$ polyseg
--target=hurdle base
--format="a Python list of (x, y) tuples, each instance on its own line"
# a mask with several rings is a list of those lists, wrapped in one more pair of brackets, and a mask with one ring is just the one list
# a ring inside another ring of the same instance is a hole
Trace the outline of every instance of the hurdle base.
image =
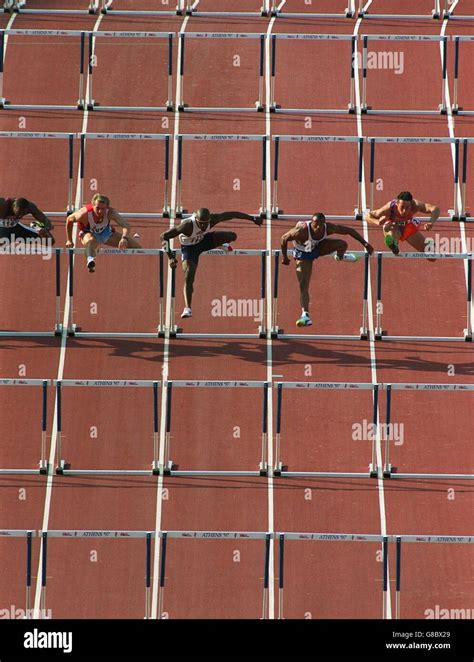
[(67, 336), (70, 337), (74, 337), (76, 333), (76, 332), (80, 331), (80, 326), (79, 328), (76, 324), (72, 324), (67, 330)]
[(267, 464), (265, 463), (260, 463), (259, 466), (259, 475), (262, 477), (266, 477), (268, 474)]
[(356, 113), (356, 109), (354, 105), (350, 103), (348, 105), (348, 113), (350, 114), (354, 114)]
[(160, 471), (160, 467), (159, 462), (153, 462), (152, 465), (152, 475), (155, 476), (159, 476), (161, 472)]
[(267, 332), (265, 328), (261, 326), (259, 326), (258, 329), (258, 335), (259, 339), (265, 339), (267, 336)]
[(372, 106), (366, 104), (362, 104), (364, 105), (361, 105), (361, 113), (363, 114), (367, 114), (368, 112), (368, 111), (372, 110)]
[(360, 328), (360, 339), (363, 340), (368, 340), (368, 332), (367, 328), (361, 327)]
[(172, 460), (168, 460), (168, 461), (162, 468), (162, 474), (165, 476), (171, 476), (172, 471), (174, 466), (176, 469), (177, 467), (178, 466), (173, 464)]
[(433, 19), (439, 19), (440, 17), (440, 13), (434, 10), (432, 10), (431, 14)]
[(285, 330), (277, 326), (271, 329), (271, 339), (278, 339), (278, 337), (280, 333), (283, 334)]
[(358, 208), (354, 208), (354, 212), (355, 220), (363, 220), (363, 216), (361, 212)]
[(255, 101), (255, 105), (257, 112), (264, 112), (264, 107), (262, 103), (258, 100), (259, 101)]
[(441, 115), (447, 115), (447, 107), (443, 104), (439, 104), (438, 107), (439, 111)]
[(62, 334), (63, 329), (63, 325), (61, 324), (56, 324), (54, 330), (54, 336), (56, 337), (60, 337)]
[(281, 463), (283, 462), (280, 462), (274, 467), (273, 472), (273, 476), (277, 477), (281, 477), (282, 472), (284, 469), (288, 469)]
[(454, 209), (448, 209), (448, 214), (450, 217), (452, 222), (453, 221), (460, 221), (460, 215), (456, 213)]
[(464, 329), (463, 331), (464, 339), (465, 342), (472, 342), (472, 331), (468, 329)]
[(281, 106), (282, 105), (274, 103), (270, 105), (269, 106), (268, 108), (270, 113), (275, 113), (279, 108), (280, 110)]
[[(178, 111), (180, 112), (184, 112), (185, 108), (188, 108), (190, 104), (184, 103), (178, 105)], [(189, 15), (188, 13), (187, 15)]]
[(389, 463), (387, 464), (385, 464), (383, 470), (383, 478), (391, 478), (391, 476), (393, 469), (392, 465)]
[(451, 108), (451, 111), (453, 115), (457, 115), (459, 112), (463, 110), (463, 107), (460, 106), (456, 104), (456, 105), (453, 104)]
[(65, 460), (60, 460), (60, 463), (56, 466), (55, 471), (56, 475), (64, 475), (64, 471), (71, 467), (70, 466), (70, 465), (65, 462)]
[(48, 465), (47, 461), (43, 460), (44, 461), (40, 461), (39, 466), (39, 474), (42, 475), (47, 475), (48, 471)]
[(0, 109), (4, 109), (7, 104), (8, 106), (9, 101), (5, 98), (0, 98)]
[(377, 466), (372, 463), (370, 463), (369, 466), (369, 477), (372, 478), (378, 478), (378, 470)]
[(176, 338), (178, 333), (183, 333), (183, 328), (179, 327), (176, 325), (172, 327), (171, 327), (169, 331), (169, 338)]
[(274, 219), (278, 219), (280, 213), (283, 214), (284, 212), (284, 210), (278, 207), (273, 207), (271, 211), (271, 218)]
[(388, 331), (387, 330), (383, 330), (379, 328), (378, 327), (375, 331), (375, 340), (382, 340), (383, 337), (388, 335)]

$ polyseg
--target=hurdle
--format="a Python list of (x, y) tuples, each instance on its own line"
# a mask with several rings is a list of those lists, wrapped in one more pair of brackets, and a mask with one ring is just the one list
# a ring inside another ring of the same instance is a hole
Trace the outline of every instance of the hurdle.
[[(388, 427), (391, 423), (392, 397), (392, 391), (397, 390), (423, 391), (438, 392), (470, 392), (474, 391), (474, 384), (455, 384), (421, 383), (398, 383), (394, 384), (385, 384), (384, 387), (387, 392), (386, 411), (386, 423)], [(387, 433), (385, 443), (385, 458), (383, 472), (384, 478), (413, 479), (427, 479), (474, 480), (474, 473), (469, 474), (451, 473), (404, 473), (394, 469), (390, 461), (390, 434)]]
[(308, 471), (290, 471), (285, 468), (281, 458), (281, 433), (282, 403), (283, 389), (337, 390), (370, 390), (373, 394), (373, 422), (374, 430), (379, 430), (378, 412), (379, 384), (347, 382), (276, 382), (274, 386), (277, 390), (276, 448), (276, 456), (273, 476), (284, 477), (349, 478), (377, 478), (379, 474), (377, 464), (376, 449), (377, 435), (373, 435), (372, 444), (372, 454), (371, 461), (366, 472)]
[[(355, 112), (354, 97), (355, 90), (354, 67), (357, 37), (351, 34), (309, 34), (287, 33), (275, 33), (271, 35), (271, 69), (270, 92), (270, 112), (280, 113), (297, 114), (340, 113), (346, 114)], [(348, 57), (350, 60), (350, 99), (347, 108), (339, 109), (332, 109), (310, 108), (301, 109), (289, 108), (282, 108), (275, 100), (276, 62), (276, 49), (277, 39), (308, 41), (342, 41), (351, 42), (351, 49)]]
[[(471, 312), (472, 302), (472, 269), (473, 255), (469, 253), (415, 253), (401, 253), (397, 256), (387, 252), (382, 253), (380, 251), (377, 255), (377, 288), (376, 317), (375, 340), (415, 341), (452, 342), (460, 341), (463, 342), (472, 342), (472, 316)], [(467, 305), (466, 314), (467, 324), (462, 336), (401, 336), (389, 335), (387, 329), (382, 329), (382, 312), (383, 308), (382, 299), (382, 270), (383, 258), (424, 259), (430, 258), (443, 260), (460, 259), (467, 260)]]
[(170, 134), (140, 133), (99, 133), (87, 132), (78, 134), (80, 141), (80, 172), (79, 174), (81, 199), (83, 199), (84, 181), (84, 174), (86, 161), (85, 156), (85, 148), (87, 140), (108, 140), (131, 141), (163, 141), (164, 147), (164, 177), (163, 181), (164, 199), (162, 213), (149, 212), (140, 214), (130, 214), (131, 217), (162, 218), (168, 218), (170, 213), (169, 194), (169, 175), (170, 153)]
[[(401, 557), (402, 543), (418, 543), (441, 544), (474, 544), (474, 535), (469, 536), (461, 535), (399, 535), (390, 537), (396, 541), (396, 578), (395, 619), (398, 620), (401, 618)], [(444, 616), (438, 616), (438, 618), (444, 618)]]
[[(81, 82), (83, 75), (84, 43), (85, 33), (77, 30), (60, 30), (38, 29), (6, 29), (0, 31), (0, 49), (1, 53), (0, 72), (0, 109), (19, 110), (27, 110), (31, 109), (46, 110), (66, 110), (77, 109), (80, 102), (81, 94)], [(18, 36), (45, 37), (80, 37), (80, 62), (79, 101), (69, 105), (59, 104), (19, 104), (13, 103), (3, 97), (3, 80), (5, 73), (5, 51), (4, 46), (5, 36), (12, 37)]]
[(74, 15), (95, 14), (99, 6), (99, 0), (89, 0), (88, 8), (80, 9), (29, 9), (27, 6), (27, 0), (4, 0), (4, 11), (7, 12), (12, 11), (16, 13), (48, 15), (48, 14), (55, 15), (59, 15), (63, 14), (68, 15)]
[[(374, 14), (367, 10), (363, 11), (367, 0), (359, 0), (358, 17), (366, 19), (405, 20), (425, 20), (430, 18), (437, 19), (441, 18), (441, 8), (440, 3), (443, 0), (434, 0), (434, 7), (430, 14)], [(446, 14), (448, 10), (448, 0), (444, 0), (445, 8), (443, 18), (446, 18)]]
[[(363, 291), (362, 314), (362, 324), (357, 335), (323, 334), (298, 334), (284, 333), (284, 330), (278, 326), (277, 322), (278, 312), (279, 261), (281, 252), (280, 250), (272, 251), (274, 258), (274, 271), (273, 294), (272, 317), (271, 335), (272, 339), (286, 339), (293, 340), (297, 339), (310, 340), (368, 340), (368, 298), (369, 254), (365, 252), (355, 251), (350, 252), (359, 257), (364, 257)], [(294, 250), (289, 250), (287, 255), (294, 254)]]
[(140, 255), (155, 256), (159, 256), (159, 271), (157, 280), (158, 284), (159, 292), (157, 303), (159, 321), (155, 331), (145, 332), (132, 332), (126, 331), (122, 332), (104, 331), (85, 331), (75, 323), (73, 310), (74, 290), (74, 255), (85, 255), (85, 248), (72, 248), (63, 250), (69, 255), (69, 281), (68, 294), (70, 309), (67, 331), (67, 336), (72, 337), (123, 338), (129, 337), (134, 338), (153, 338), (164, 337), (164, 307), (163, 303), (164, 293), (164, 284), (163, 249), (128, 249), (124, 251), (117, 248), (101, 248), (100, 252), (106, 255), (113, 255), (117, 257), (130, 257)]
[(182, 207), (182, 180), (183, 158), (183, 142), (239, 142), (261, 142), (262, 150), (261, 198), (259, 213), (262, 217), (266, 217), (266, 209), (265, 205), (266, 195), (266, 146), (268, 138), (266, 135), (261, 135), (223, 134), (219, 135), (215, 134), (179, 134), (175, 136), (178, 144), (177, 184), (175, 216), (179, 218), (188, 211)]
[(46, 613), (47, 564), (47, 559), (48, 543), (51, 538), (68, 538), (96, 540), (116, 540), (145, 539), (145, 612), (144, 619), (151, 619), (151, 541), (155, 536), (155, 532), (150, 531), (128, 530), (40, 530), (38, 535), (41, 539), (42, 562), (41, 569), (41, 583), (40, 602), (42, 614)]
[[(32, 546), (32, 541), (33, 537), (36, 537), (36, 530), (31, 530), (8, 529), (4, 530), (0, 530), (0, 538), (26, 538), (26, 583), (25, 614), (23, 618), (28, 619), (32, 618), (31, 601), (31, 568)], [(18, 618), (16, 610), (14, 615), (8, 616), (8, 618)]]
[[(176, 321), (176, 269), (171, 269), (171, 303), (170, 326), (166, 331), (171, 338), (191, 338), (195, 339), (204, 338), (220, 339), (231, 338), (235, 339), (256, 338), (263, 339), (267, 337), (265, 304), (266, 300), (266, 250), (248, 249), (235, 249), (230, 252), (220, 249), (212, 249), (202, 255), (209, 255), (231, 257), (247, 256), (260, 257), (261, 271), (261, 280), (259, 305), (260, 323), (256, 332), (250, 333), (234, 333), (230, 332), (222, 333), (207, 333), (183, 332), (182, 328), (177, 326)], [(178, 249), (175, 254), (181, 254), (182, 250)]]
[(206, 17), (211, 18), (215, 17), (242, 18), (249, 18), (261, 16), (265, 17), (269, 15), (269, 4), (270, 0), (262, 0), (262, 3), (260, 7), (253, 11), (212, 11), (200, 10), (194, 7), (195, 3), (195, 0), (183, 0), (183, 5), (181, 8), (180, 14), (184, 13), (188, 16), (199, 17)]
[[(273, 193), (272, 214), (272, 218), (302, 218), (298, 215), (283, 215), (283, 210), (278, 207), (278, 188), (279, 162), (280, 142), (309, 142), (322, 144), (329, 143), (352, 143), (357, 144), (358, 152), (358, 185), (357, 206), (354, 211), (354, 215), (346, 217), (350, 219), (362, 220), (362, 185), (363, 165), (364, 139), (357, 136), (328, 136), (314, 135), (310, 136), (304, 135), (275, 135), (272, 137), (274, 144)], [(346, 218), (338, 216), (337, 218)]]
[[(127, 31), (123, 32), (111, 31), (96, 31), (88, 33), (88, 51), (89, 55), (88, 72), (87, 109), (97, 111), (127, 111), (136, 112), (159, 111), (172, 111), (174, 107), (172, 97), (172, 64), (173, 32), (131, 32)], [(168, 99), (163, 106), (145, 106), (141, 105), (127, 106), (104, 105), (93, 99), (93, 85), (94, 55), (95, 42), (97, 38), (128, 38), (132, 39), (139, 38), (147, 40), (147, 45), (150, 45), (150, 40), (165, 39), (168, 41), (168, 59), (167, 63), (168, 79)]]
[[(265, 34), (255, 33), (233, 33), (211, 32), (179, 32), (179, 36), (181, 47), (180, 51), (179, 74), (180, 98), (182, 101), (178, 108), (179, 111), (194, 112), (219, 112), (223, 113), (228, 112), (263, 112), (263, 96), (264, 62)], [(190, 107), (184, 100), (184, 73), (185, 51), (185, 39), (212, 39), (225, 40), (232, 39), (259, 40), (258, 79), (258, 98), (253, 107)]]
[(299, 18), (303, 19), (308, 18), (337, 19), (342, 17), (353, 18), (355, 14), (355, 0), (347, 0), (347, 5), (344, 10), (342, 10), (338, 13), (327, 13), (305, 12), (290, 12), (279, 10), (280, 0), (272, 0), (270, 9), (272, 17), (285, 18)]
[(0, 468), (0, 475), (24, 475), (40, 474), (45, 475), (48, 471), (48, 463), (46, 457), (46, 442), (47, 420), (47, 391), (50, 384), (50, 380), (42, 379), (2, 379), (0, 381), (0, 386), (32, 386), (41, 387), (42, 391), (41, 418), (40, 456), (38, 469), (16, 468), (12, 469), (4, 468)]
[[(53, 381), (56, 388), (56, 425), (57, 449), (57, 458), (56, 475), (102, 475), (109, 476), (113, 475), (148, 476), (153, 474), (158, 470), (159, 438), (158, 390), (161, 385), (161, 381), (151, 380), (86, 380), (65, 379)], [(62, 395), (64, 387), (115, 388), (146, 388), (152, 394), (153, 414), (152, 430), (153, 448), (153, 458), (150, 470), (134, 469), (72, 469), (63, 457), (62, 444)]]
[(263, 606), (260, 619), (264, 620), (269, 618), (269, 574), (270, 544), (273, 534), (266, 532), (207, 531), (159, 531), (160, 543), (160, 577), (158, 589), (157, 606), (158, 619), (164, 619), (164, 599), (167, 555), (168, 539), (175, 539), (214, 540), (259, 540), (265, 542), (264, 549), (264, 561), (262, 595)]
[[(192, 380), (174, 380), (165, 382), (167, 397), (167, 403), (165, 425), (164, 464), (154, 471), (155, 474), (162, 473), (169, 476), (266, 476), (268, 471), (267, 462), (268, 434), (268, 394), (271, 383), (263, 381), (228, 381)], [(172, 415), (172, 396), (173, 388), (211, 388), (215, 389), (232, 388), (244, 388), (259, 389), (263, 391), (262, 408), (262, 422), (261, 457), (258, 470), (242, 470), (238, 471), (226, 470), (183, 470), (176, 468), (177, 466), (170, 458), (171, 421)]]
[[(407, 144), (426, 145), (430, 144), (449, 145), (454, 145), (455, 151), (454, 184), (453, 190), (454, 206), (453, 210), (449, 210), (449, 216), (445, 217), (439, 217), (438, 221), (461, 220), (465, 220), (465, 211), (459, 210), (457, 200), (459, 180), (459, 142), (463, 139), (439, 137), (380, 137), (367, 137), (367, 142), (370, 146), (370, 208), (374, 210), (375, 160), (376, 144)], [(467, 151), (463, 158), (463, 206), (465, 203), (465, 192), (467, 173)]]
[(466, 115), (474, 115), (474, 110), (464, 110), (458, 103), (459, 72), (460, 52), (460, 42), (474, 42), (474, 35), (454, 35), (452, 38), (454, 42), (454, 47), (455, 51), (454, 58), (454, 73), (453, 96), (453, 101), (451, 109), (453, 114)]
[(301, 533), (287, 532), (285, 533), (275, 533), (273, 537), (279, 541), (279, 567), (278, 600), (278, 620), (285, 619), (284, 612), (284, 573), (285, 545), (287, 541), (347, 542), (375, 543), (374, 542), (382, 543), (382, 619), (389, 619), (388, 610), (389, 601), (388, 598), (388, 544), (390, 537), (385, 535), (369, 534), (318, 533)]
[[(361, 112), (366, 114), (381, 115), (432, 115), (447, 114), (446, 101), (447, 55), (447, 45), (448, 37), (436, 35), (372, 35), (361, 35), (363, 42), (362, 73), (362, 95)], [(429, 43), (438, 42), (443, 43), (442, 70), (442, 81), (441, 102), (437, 110), (429, 109), (417, 110), (395, 109), (374, 109), (367, 104), (367, 85), (368, 55), (368, 40), (377, 41)]]
[(138, 10), (140, 9), (132, 10), (118, 10), (113, 7), (113, 0), (101, 0), (101, 8), (100, 10), (102, 14), (109, 14), (113, 16), (127, 16), (131, 17), (136, 16), (152, 17), (154, 16), (159, 17), (181, 15), (184, 7), (184, 0), (177, 0), (177, 5), (175, 10)]

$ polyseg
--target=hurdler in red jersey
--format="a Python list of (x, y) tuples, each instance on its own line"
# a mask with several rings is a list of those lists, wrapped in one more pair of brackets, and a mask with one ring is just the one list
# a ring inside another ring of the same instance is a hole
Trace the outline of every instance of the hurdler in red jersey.
[(410, 192), (404, 190), (397, 197), (378, 209), (369, 211), (367, 215), (367, 222), (383, 227), (385, 243), (395, 255), (399, 254), (399, 242), (405, 240), (419, 252), (424, 252), (426, 245), (425, 237), (419, 231), (423, 220), (415, 218), (416, 213), (429, 214), (430, 218), (424, 225), (425, 230), (431, 230), (440, 213), (439, 208), (435, 205), (415, 200)]

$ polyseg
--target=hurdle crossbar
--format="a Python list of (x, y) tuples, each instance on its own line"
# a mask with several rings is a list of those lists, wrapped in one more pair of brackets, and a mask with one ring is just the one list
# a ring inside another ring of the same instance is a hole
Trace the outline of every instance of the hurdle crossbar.
[(290, 471), (285, 468), (281, 459), (281, 431), (282, 409), (282, 398), (284, 389), (305, 389), (328, 390), (371, 390), (373, 394), (373, 421), (374, 429), (379, 430), (378, 411), (378, 398), (380, 385), (371, 383), (341, 382), (276, 382), (274, 386), (277, 390), (276, 446), (274, 476), (283, 477), (306, 477), (329, 478), (339, 477), (348, 478), (375, 478), (379, 475), (377, 464), (376, 448), (377, 438), (373, 434), (371, 461), (366, 472), (315, 471)]
[(355, 0), (348, 0), (347, 5), (344, 10), (337, 13), (313, 12), (299, 12), (285, 11), (280, 8), (281, 4), (281, 0), (271, 0), (271, 9), (270, 9), (272, 17), (285, 18), (289, 18), (304, 19), (309, 18), (332, 19), (338, 19), (342, 17), (353, 18), (355, 13)]
[[(181, 43), (179, 69), (179, 80), (181, 104), (179, 106), (179, 111), (193, 112), (197, 113), (202, 112), (248, 112), (263, 111), (264, 52), (266, 35), (262, 33), (209, 32), (179, 32), (179, 38)], [(184, 78), (185, 44), (187, 39), (210, 39), (227, 40), (232, 39), (259, 40), (258, 75), (258, 99), (254, 103), (252, 107), (201, 107), (189, 106), (184, 100)]]
[(0, 381), (0, 387), (5, 386), (32, 386), (41, 387), (42, 391), (41, 418), (40, 456), (38, 469), (22, 468), (0, 468), (0, 475), (47, 474), (48, 470), (48, 463), (46, 457), (46, 442), (47, 420), (47, 395), (48, 387), (52, 383), (48, 379), (2, 379)]
[[(263, 381), (236, 381), (224, 380), (220, 381), (210, 380), (172, 380), (164, 382), (167, 390), (167, 403), (165, 427), (164, 462), (161, 468), (164, 475), (183, 476), (266, 476), (268, 471), (267, 460), (268, 438), (268, 398), (270, 383)], [(171, 425), (172, 413), (172, 396), (173, 388), (215, 388), (219, 389), (228, 388), (254, 388), (263, 390), (262, 411), (261, 457), (257, 470), (209, 470), (205, 469), (193, 470), (180, 470), (170, 458)]]
[[(170, 337), (177, 338), (192, 338), (196, 339), (203, 338), (221, 339), (230, 338), (238, 339), (251, 338), (267, 338), (265, 306), (266, 298), (266, 250), (246, 249), (236, 249), (230, 252), (223, 249), (213, 249), (202, 254), (209, 255), (231, 257), (248, 256), (261, 257), (260, 314), (260, 323), (257, 332), (249, 333), (234, 333), (230, 332), (222, 333), (205, 333), (185, 332), (176, 325), (176, 305), (175, 301), (176, 295), (176, 269), (171, 270), (171, 305), (170, 328), (166, 330)], [(181, 255), (181, 249), (177, 249), (176, 254)]]
[[(472, 271), (473, 255), (469, 253), (437, 253), (433, 252), (417, 253), (400, 253), (397, 257), (391, 253), (381, 252), (377, 254), (377, 284), (376, 317), (375, 340), (416, 341), (451, 342), (472, 342), (472, 337), (473, 333), (472, 326)], [(390, 258), (388, 257), (410, 259), (427, 259), (427, 258), (440, 260), (459, 259), (467, 260), (467, 300), (466, 317), (467, 323), (462, 335), (458, 336), (403, 336), (389, 335), (387, 330), (382, 328), (382, 312), (383, 308), (382, 299), (382, 270), (383, 258)]]
[[(351, 251), (352, 254), (364, 258), (363, 292), (362, 313), (362, 324), (357, 335), (321, 334), (297, 334), (285, 333), (277, 324), (279, 278), (279, 263), (281, 251), (275, 249), (272, 253), (274, 257), (274, 279), (273, 286), (272, 319), (271, 336), (275, 339), (277, 338), (291, 340), (298, 339), (309, 340), (353, 340), (357, 339), (368, 340), (368, 285), (369, 263), (369, 254), (363, 251)], [(295, 250), (288, 250), (288, 255), (294, 255)]]
[[(277, 113), (300, 114), (339, 113), (355, 113), (354, 98), (354, 55), (356, 48), (356, 43), (357, 37), (351, 34), (311, 34), (289, 33), (273, 33), (271, 36), (271, 68), (270, 91), (270, 111)], [(277, 40), (287, 40), (310, 41), (342, 41), (351, 42), (350, 55), (350, 99), (346, 108), (340, 109), (304, 108), (282, 108), (275, 100), (276, 70), (276, 50)]]
[[(437, 19), (441, 19), (441, 11), (440, 2), (443, 0), (434, 0), (434, 7), (430, 14), (374, 14), (369, 11), (369, 9), (365, 9), (366, 0), (359, 0), (359, 5), (358, 14), (359, 18), (370, 19), (395, 20), (425, 20), (430, 18)], [(447, 12), (448, 0), (444, 0), (445, 4), (444, 14)]]
[(357, 136), (347, 136), (297, 135), (274, 135), (272, 139), (274, 143), (273, 191), (272, 214), (272, 218), (278, 218), (283, 211), (278, 206), (278, 183), (280, 142), (303, 142), (326, 143), (352, 143), (357, 144), (358, 164), (358, 187), (357, 206), (355, 210), (354, 218), (362, 220), (362, 183), (363, 163), (364, 139)]
[(137, 338), (154, 338), (163, 337), (164, 333), (164, 307), (163, 303), (164, 293), (164, 288), (163, 249), (127, 249), (123, 251), (117, 248), (106, 247), (99, 250), (101, 254), (119, 256), (120, 258), (140, 255), (145, 256), (155, 256), (159, 258), (157, 279), (158, 283), (158, 313), (159, 321), (155, 332), (135, 332), (127, 331), (123, 332), (101, 331), (84, 331), (75, 323), (73, 314), (75, 255), (85, 255), (85, 248), (78, 248), (64, 249), (69, 258), (69, 284), (67, 297), (69, 297), (70, 311), (67, 331), (68, 337), (83, 337), (116, 338), (126, 337)]
[(284, 533), (276, 533), (271, 536), (279, 541), (279, 585), (278, 608), (278, 619), (284, 619), (283, 601), (284, 595), (284, 572), (285, 542), (292, 541), (343, 542), (382, 543), (382, 619), (388, 619), (388, 607), (389, 603), (388, 594), (388, 546), (391, 536), (372, 534), (354, 534), (332, 533), (305, 533), (288, 532)]
[[(163, 212), (160, 214), (153, 213), (153, 218), (168, 218), (170, 214), (169, 193), (169, 175), (170, 153), (170, 134), (140, 133), (99, 133), (87, 132), (82, 134), (78, 134), (81, 141), (81, 175), (82, 181), (81, 186), (83, 186), (84, 171), (85, 165), (85, 143), (86, 139), (95, 140), (144, 141), (163, 141), (164, 145), (164, 153), (163, 157), (164, 161), (164, 195)], [(143, 213), (142, 216), (146, 217), (150, 217), (149, 213)]]
[[(57, 337), (62, 335), (63, 327), (60, 317), (61, 311), (60, 307), (61, 295), (61, 279), (60, 256), (62, 249), (48, 249), (46, 255), (50, 254), (54, 252), (55, 258), (54, 262), (55, 268), (55, 318), (54, 329), (51, 331), (23, 331), (6, 329), (0, 330), (0, 338), (5, 337)], [(5, 255), (14, 254), (15, 246), (8, 246), (8, 252), (5, 250), (0, 250), (0, 255)], [(36, 253), (30, 253), (33, 254), (45, 256), (40, 250)]]
[(268, 137), (265, 135), (223, 134), (179, 134), (175, 136), (178, 144), (177, 184), (175, 215), (179, 219), (185, 212), (181, 202), (182, 194), (183, 143), (184, 141), (201, 142), (208, 142), (212, 141), (219, 142), (260, 142), (262, 146), (261, 200), (259, 214), (266, 217), (266, 148)]
[[(25, 609), (25, 613), (24, 618), (28, 619), (32, 618), (31, 601), (31, 569), (32, 547), (32, 538), (36, 536), (36, 530), (31, 530), (8, 529), (4, 530), (0, 530), (0, 538), (12, 537), (13, 538), (26, 538), (26, 586)], [(17, 617), (16, 614), (12, 618)]]
[(397, 535), (390, 538), (396, 542), (396, 568), (395, 619), (398, 620), (401, 618), (401, 604), (400, 600), (401, 596), (401, 559), (402, 543), (423, 543), (446, 544), (474, 544), (474, 535), (468, 536), (461, 535), (457, 536), (449, 535)]
[[(159, 438), (158, 389), (162, 382), (155, 380), (85, 380), (65, 379), (53, 381), (56, 388), (56, 424), (57, 446), (57, 459), (56, 474), (61, 475), (151, 475), (158, 470)], [(153, 441), (153, 458), (150, 469), (71, 469), (64, 458), (62, 448), (62, 387), (137, 388), (148, 388), (152, 393), (153, 421), (152, 433)]]
[(177, 0), (177, 6), (175, 10), (160, 10), (116, 9), (113, 5), (113, 0), (102, 0), (101, 8), (100, 10), (102, 14), (108, 14), (114, 16), (124, 16), (135, 17), (133, 16), (142, 17), (160, 17), (181, 15), (184, 7), (184, 0)]
[[(174, 33), (170, 32), (118, 31), (90, 31), (88, 35), (89, 58), (88, 69), (87, 110), (147, 112), (148, 111), (172, 111), (174, 107), (172, 96), (172, 75), (173, 71), (172, 66), (173, 38)], [(168, 77), (167, 90), (168, 98), (163, 106), (146, 106), (140, 105), (128, 106), (106, 105), (101, 104), (93, 98), (92, 85), (93, 87), (94, 53), (95, 39), (100, 38), (129, 38), (134, 39), (138, 38), (145, 39), (147, 44), (151, 44), (152, 40), (161, 39), (167, 39), (168, 45), (167, 73)]]
[(99, 0), (90, 0), (88, 8), (80, 9), (52, 9), (48, 8), (38, 9), (31, 9), (27, 7), (27, 0), (4, 0), (4, 11), (12, 11), (16, 13), (44, 15), (74, 15), (95, 14), (98, 9), (99, 4)]
[(253, 11), (233, 11), (217, 10), (213, 11), (209, 10), (200, 10), (198, 4), (193, 0), (183, 0), (182, 12), (184, 10), (187, 16), (214, 18), (250, 18), (260, 16), (265, 17), (269, 15), (269, 6), (270, 0), (262, 0), (262, 3), (260, 7)]
[(164, 618), (163, 611), (166, 570), (168, 539), (219, 540), (257, 540), (265, 542), (264, 549), (263, 592), (263, 603), (261, 619), (269, 619), (269, 575), (270, 547), (271, 541), (274, 537), (273, 533), (265, 532), (207, 531), (160, 531), (159, 534), (161, 544), (160, 549), (160, 576), (157, 599), (158, 607), (158, 618)]
[[(459, 94), (458, 90), (459, 84), (459, 74), (460, 52), (460, 43), (464, 41), (465, 42), (474, 41), (474, 36), (470, 35), (456, 35), (452, 37), (454, 44), (455, 51), (454, 58), (454, 75), (453, 96), (453, 100), (451, 108), (453, 114), (466, 115), (474, 115), (474, 109), (468, 110), (463, 108), (459, 105), (458, 98)], [(473, 16), (470, 20), (474, 20)]]
[[(447, 110), (446, 105), (446, 90), (447, 64), (447, 45), (448, 37), (437, 35), (416, 35), (372, 34), (370, 35), (361, 35), (363, 42), (362, 73), (362, 95), (361, 112), (369, 114), (390, 115), (416, 115), (439, 114), (446, 114)], [(442, 82), (441, 103), (436, 110), (429, 109), (425, 110), (387, 109), (374, 109), (367, 104), (367, 80), (368, 60), (368, 45), (369, 39), (372, 41), (397, 41), (425, 43), (441, 42), (443, 45), (442, 68)]]
[(41, 583), (41, 603), (42, 613), (45, 614), (46, 598), (47, 562), (47, 544), (49, 539), (54, 538), (70, 538), (101, 539), (145, 539), (145, 619), (149, 619), (151, 615), (151, 541), (155, 536), (155, 532), (151, 531), (127, 530), (42, 530), (38, 532), (42, 540), (42, 560)]
[[(389, 432), (392, 418), (392, 391), (397, 390), (423, 391), (438, 392), (474, 392), (474, 384), (448, 384), (426, 383), (397, 383), (395, 384), (385, 384), (385, 389), (387, 393), (386, 408), (386, 423), (387, 429)], [(385, 456), (383, 473), (384, 478), (413, 479), (439, 479), (462, 480), (474, 480), (474, 473), (467, 474), (455, 473), (406, 473), (395, 470), (390, 462), (390, 434), (387, 433), (385, 443)]]

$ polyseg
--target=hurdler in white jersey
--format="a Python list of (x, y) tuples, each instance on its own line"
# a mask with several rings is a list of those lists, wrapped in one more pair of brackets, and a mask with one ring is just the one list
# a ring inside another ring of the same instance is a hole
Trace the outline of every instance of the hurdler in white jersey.
[(180, 242), (184, 275), (184, 308), (181, 318), (192, 317), (192, 298), (195, 275), (201, 254), (223, 245), (228, 250), (233, 250), (229, 243), (237, 240), (237, 233), (229, 231), (212, 231), (217, 224), (234, 219), (248, 220), (259, 226), (264, 222), (260, 216), (249, 215), (243, 212), (233, 211), (218, 213), (212, 213), (206, 208), (200, 208), (188, 218), (183, 221), (177, 226), (161, 234), (161, 240), (170, 259), (170, 267), (175, 268), (177, 264), (175, 254), (170, 248), (169, 241), (177, 236)]
[(300, 301), (302, 308), (302, 315), (296, 322), (297, 326), (310, 326), (312, 322), (309, 312), (309, 286), (311, 278), (313, 261), (322, 256), (334, 253), (337, 261), (355, 262), (358, 258), (354, 255), (346, 252), (348, 247), (347, 242), (342, 239), (333, 239), (328, 236), (335, 234), (350, 235), (365, 247), (369, 254), (373, 254), (373, 249), (356, 230), (346, 226), (326, 222), (325, 214), (315, 213), (310, 221), (299, 222), (296, 226), (283, 235), (281, 239), (282, 262), (285, 266), (291, 264), (287, 254), (289, 240), (294, 242), (294, 257), (296, 261), (296, 269), (300, 292)]

